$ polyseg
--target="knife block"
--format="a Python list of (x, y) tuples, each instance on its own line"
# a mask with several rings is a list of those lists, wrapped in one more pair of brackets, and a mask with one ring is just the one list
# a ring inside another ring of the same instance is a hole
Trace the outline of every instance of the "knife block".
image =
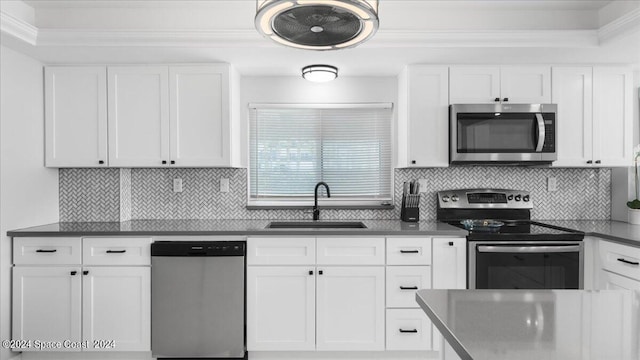
[(408, 195), (413, 197), (417, 197), (417, 200), (413, 199), (414, 206), (407, 206), (407, 197), (403, 196), (401, 208), (401, 220), (405, 222), (419, 222), (419, 195)]

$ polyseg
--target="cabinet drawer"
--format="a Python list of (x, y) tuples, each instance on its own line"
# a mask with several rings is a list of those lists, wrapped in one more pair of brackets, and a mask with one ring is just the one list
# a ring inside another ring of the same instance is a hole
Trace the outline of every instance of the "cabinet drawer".
[(386, 281), (387, 279), (386, 293), (387, 307), (398, 307), (413, 308), (419, 306), (415, 299), (415, 294), (417, 290), (431, 288), (431, 266), (388, 266), (386, 269)]
[(80, 264), (82, 260), (81, 249), (81, 238), (60, 237), (52, 238), (28, 238), (14, 238), (13, 243), (13, 263), (17, 265), (27, 264), (32, 265), (45, 264), (49, 265), (62, 264)]
[(386, 314), (386, 338), (387, 350), (431, 350), (431, 333), (432, 329), (431, 322), (426, 315), (421, 309), (387, 309)]
[(317, 265), (384, 265), (385, 261), (385, 238), (335, 238), (317, 238)]
[(431, 265), (431, 238), (387, 238), (387, 265)]
[(638, 280), (640, 280), (640, 248), (633, 247), (606, 241), (600, 241), (599, 250), (602, 267), (603, 268), (612, 272)]
[(83, 238), (83, 265), (150, 265), (151, 261), (150, 248), (151, 238), (125, 238), (120, 237), (116, 238)]
[(284, 238), (280, 237), (276, 238), (267, 237), (263, 238), (257, 237), (251, 237), (247, 239), (247, 265), (314, 265), (316, 256), (315, 249), (315, 237), (288, 237)]

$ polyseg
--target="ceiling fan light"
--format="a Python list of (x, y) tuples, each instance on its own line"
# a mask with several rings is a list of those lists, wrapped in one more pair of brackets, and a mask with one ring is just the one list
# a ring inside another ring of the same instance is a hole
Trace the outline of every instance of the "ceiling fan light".
[(338, 68), (330, 65), (310, 65), (302, 68), (302, 77), (308, 81), (317, 82), (326, 82), (334, 80), (338, 77)]
[(342, 49), (356, 46), (372, 37), (379, 27), (378, 12), (378, 0), (257, 0), (255, 23), (256, 29), (263, 35), (281, 44), (301, 49), (322, 50)]

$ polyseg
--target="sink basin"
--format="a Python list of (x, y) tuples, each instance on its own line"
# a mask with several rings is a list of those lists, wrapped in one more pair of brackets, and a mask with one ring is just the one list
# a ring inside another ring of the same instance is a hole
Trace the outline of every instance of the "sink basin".
[(281, 229), (310, 228), (335, 229), (363, 229), (368, 227), (361, 222), (311, 222), (307, 221), (303, 222), (301, 221), (299, 222), (272, 222), (266, 227), (273, 229)]

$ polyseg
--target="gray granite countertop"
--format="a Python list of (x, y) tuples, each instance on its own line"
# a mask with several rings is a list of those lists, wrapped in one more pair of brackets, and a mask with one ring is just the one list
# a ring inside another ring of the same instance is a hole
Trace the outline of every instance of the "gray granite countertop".
[(583, 232), (589, 236), (595, 236), (635, 246), (640, 246), (640, 225), (635, 225), (624, 222), (603, 220), (598, 221), (584, 220), (560, 220), (556, 221), (550, 220), (537, 220), (540, 222), (551, 225)]
[(368, 227), (364, 229), (320, 229), (316, 228), (280, 229), (266, 229), (271, 220), (134, 220), (122, 222), (68, 222), (56, 223), (9, 231), (6, 235), (15, 237), (54, 236), (108, 236), (147, 235), (163, 236), (180, 235), (209, 235), (213, 236), (226, 235), (244, 236), (259, 235), (421, 235), (466, 236), (468, 232), (450, 225), (433, 221), (424, 221), (413, 223), (409, 223), (398, 220), (361, 220)]
[(580, 360), (587, 359), (640, 360), (639, 310), (640, 304), (640, 291), (628, 290), (603, 290), (599, 291), (581, 290), (419, 290), (415, 299), (461, 360)]

